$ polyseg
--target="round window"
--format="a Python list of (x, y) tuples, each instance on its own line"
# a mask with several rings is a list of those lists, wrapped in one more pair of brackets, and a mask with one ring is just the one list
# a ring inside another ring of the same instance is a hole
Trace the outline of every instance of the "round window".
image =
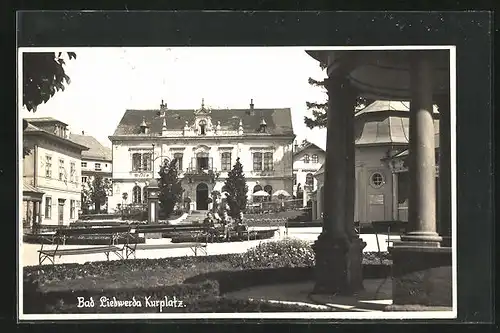
[(370, 182), (373, 187), (378, 188), (382, 187), (384, 184), (384, 178), (382, 174), (378, 172), (374, 172), (376, 173), (373, 173), (370, 179)]

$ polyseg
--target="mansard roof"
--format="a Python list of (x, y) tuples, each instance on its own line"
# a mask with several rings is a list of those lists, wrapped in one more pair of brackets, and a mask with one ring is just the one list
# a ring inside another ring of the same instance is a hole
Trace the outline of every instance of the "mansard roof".
[(107, 161), (112, 161), (112, 156), (111, 149), (104, 146), (95, 138), (93, 136), (81, 134), (75, 134), (71, 133), (70, 138), (71, 140), (89, 148), (89, 151), (82, 151), (82, 158), (93, 159)]
[[(265, 120), (267, 133), (274, 135), (293, 135), (291, 112), (290, 108), (262, 109), (210, 109), (210, 113), (206, 115), (211, 117), (212, 123), (215, 127), (220, 120), (221, 130), (238, 130), (241, 118), (243, 127), (243, 135), (253, 135), (257, 134), (262, 120)], [(115, 131), (113, 136), (119, 136), (140, 135), (140, 125), (143, 119), (149, 127), (152, 134), (158, 133), (161, 134), (163, 121), (162, 113), (159, 109), (139, 110), (130, 110), (126, 110)], [(166, 122), (167, 130), (182, 130), (187, 122), (191, 126), (194, 122), (197, 110), (179, 110), (169, 109), (164, 111)]]
[[(396, 144), (406, 145), (409, 141), (409, 113), (410, 103), (403, 101), (388, 101), (380, 100), (374, 102), (355, 114), (355, 138), (357, 146), (367, 145)], [(438, 114), (437, 107), (434, 105), (435, 123), (436, 131), (438, 131)]]

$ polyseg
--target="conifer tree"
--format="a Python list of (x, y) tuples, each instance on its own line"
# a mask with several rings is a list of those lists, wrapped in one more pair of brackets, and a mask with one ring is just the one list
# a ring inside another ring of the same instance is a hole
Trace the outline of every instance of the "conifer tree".
[(241, 163), (239, 158), (237, 158), (236, 162), (232, 169), (228, 174), (228, 177), (225, 182), (223, 189), (227, 194), (226, 202), (229, 207), (228, 215), (233, 218), (238, 219), (241, 212), (245, 212), (247, 204), (247, 196), (248, 188), (245, 177), (243, 171), (243, 167)]
[(173, 159), (169, 161), (165, 160), (158, 173), (160, 177), (158, 181), (158, 185), (160, 190), (159, 201), (160, 205), (160, 209), (162, 210), (166, 218), (170, 216), (174, 210), (176, 204), (182, 201), (182, 193), (185, 191), (182, 187), (181, 181), (178, 176), (177, 159)]

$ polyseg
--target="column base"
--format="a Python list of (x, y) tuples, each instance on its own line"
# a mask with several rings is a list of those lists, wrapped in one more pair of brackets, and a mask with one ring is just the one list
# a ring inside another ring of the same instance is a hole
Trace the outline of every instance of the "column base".
[(451, 248), (435, 246), (427, 246), (408, 242), (401, 242), (390, 249), (393, 261), (393, 305), (400, 305), (443, 306), (448, 307), (452, 307), (452, 255)]
[(346, 238), (342, 238), (336, 237), (327, 233), (322, 233), (313, 246), (316, 255), (315, 278), (315, 286), (313, 290), (313, 294), (351, 295), (363, 289), (362, 260), (362, 251), (367, 244), (357, 237), (351, 241)]
[(443, 239), (435, 232), (410, 232), (401, 236), (401, 242), (408, 246), (420, 246), (439, 247)]

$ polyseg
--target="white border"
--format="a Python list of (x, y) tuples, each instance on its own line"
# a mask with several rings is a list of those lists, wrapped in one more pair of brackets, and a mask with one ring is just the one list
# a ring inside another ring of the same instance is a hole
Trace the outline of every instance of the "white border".
[[(340, 320), (359, 319), (379, 320), (384, 319), (457, 319), (457, 231), (456, 160), (456, 47), (451, 45), (445, 46), (440, 45), (432, 46), (341, 46), (327, 47), (323, 46), (309, 47), (297, 47), (277, 46), (272, 48), (299, 49), (303, 51), (310, 50), (341, 50), (345, 51), (356, 50), (450, 50), (450, 98), (451, 178), (452, 257), (452, 279), (453, 297), (452, 311), (426, 311), (412, 312), (408, 311), (380, 312), (300, 312), (278, 313), (194, 313), (130, 314), (51, 314), (47, 315), (23, 314), (23, 297), (19, 297), (23, 292), (23, 285), (22, 280), (23, 272), (22, 257), (20, 253), (22, 241), (22, 221), (20, 215), (23, 205), (22, 189), (23, 177), (21, 173), (23, 160), (22, 151), (22, 122), (18, 114), (18, 141), (17, 145), (18, 151), (18, 178), (19, 182), (18, 191), (18, 246), (16, 251), (18, 259), (18, 321), (33, 321), (42, 320), (46, 321), (79, 320), (105, 320), (170, 319), (188, 320), (199, 319), (282, 319), (336, 319)], [(22, 110), (22, 52), (78, 52), (79, 48), (64, 48), (60, 47), (46, 48), (28, 47), (30, 48), (18, 48), (18, 110)], [(231, 48), (263, 48), (261, 47), (226, 47)], [(217, 48), (215, 47), (190, 47), (189, 48)], [(94, 47), (94, 49), (103, 49), (109, 47)], [(130, 49), (139, 47), (126, 47)], [(187, 48), (189, 47), (174, 47), (178, 48)]]

